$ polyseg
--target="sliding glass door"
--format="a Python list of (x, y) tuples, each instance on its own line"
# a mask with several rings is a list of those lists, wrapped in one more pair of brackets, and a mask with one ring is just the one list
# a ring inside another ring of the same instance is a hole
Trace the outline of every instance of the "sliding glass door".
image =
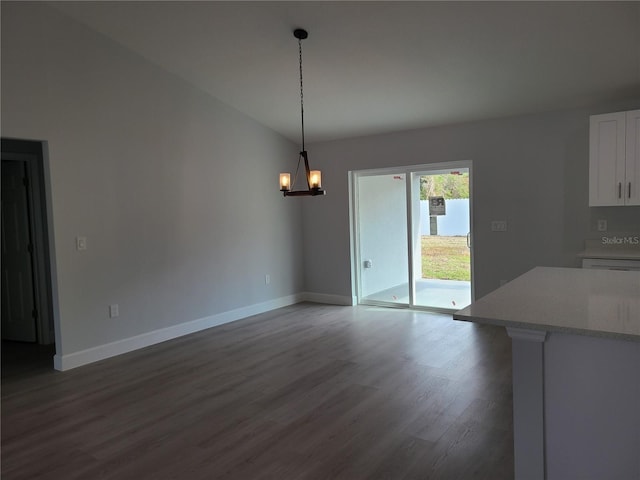
[(454, 164), (443, 164), (383, 170), (352, 172), (352, 223), (354, 235), (353, 267), (359, 303), (414, 307), (443, 311), (455, 311), (468, 305), (472, 300), (471, 213), (471, 162), (458, 162)]

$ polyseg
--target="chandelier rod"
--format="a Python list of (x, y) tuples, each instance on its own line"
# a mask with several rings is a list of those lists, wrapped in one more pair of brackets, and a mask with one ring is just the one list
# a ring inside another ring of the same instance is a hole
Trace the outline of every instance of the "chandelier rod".
[(307, 37), (306, 31), (298, 32), (300, 31), (296, 30), (296, 37), (298, 38), (299, 50), (299, 67), (300, 89), (301, 118), (301, 129), (302, 151), (305, 151), (305, 143), (304, 120), (304, 106), (303, 83), (302, 53), (302, 39)]

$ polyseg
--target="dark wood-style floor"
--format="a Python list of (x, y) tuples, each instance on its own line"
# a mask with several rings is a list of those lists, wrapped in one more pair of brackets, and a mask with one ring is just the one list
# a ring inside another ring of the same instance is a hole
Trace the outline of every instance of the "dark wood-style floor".
[(347, 307), (301, 304), (256, 316), (66, 372), (33, 370), (31, 375), (11, 375), (2, 379), (2, 479), (15, 479), (350, 479), (500, 479), (513, 478), (513, 451), (510, 342), (503, 329), (453, 321), (450, 316), (371, 307)]

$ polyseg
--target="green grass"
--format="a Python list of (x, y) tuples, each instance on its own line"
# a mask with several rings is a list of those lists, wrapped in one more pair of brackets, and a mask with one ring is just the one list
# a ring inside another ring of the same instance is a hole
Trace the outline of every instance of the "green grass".
[(422, 277), (430, 279), (455, 280), (470, 281), (470, 251), (466, 243), (466, 237), (428, 236), (422, 236)]

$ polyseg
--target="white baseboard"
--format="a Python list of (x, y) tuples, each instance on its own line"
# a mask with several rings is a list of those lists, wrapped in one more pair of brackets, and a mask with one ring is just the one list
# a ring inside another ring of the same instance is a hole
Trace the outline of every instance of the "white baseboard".
[(357, 304), (356, 297), (344, 296), (307, 292), (292, 295), (198, 319), (153, 331), (73, 353), (54, 356), (54, 369), (62, 371), (68, 370), (156, 344), (213, 327), (238, 320), (286, 306), (306, 301), (326, 304), (352, 306)]
[(198, 319), (145, 333), (132, 337), (101, 345), (80, 351), (62, 355), (56, 354), (54, 358), (54, 366), (56, 370), (64, 371), (122, 354), (213, 327), (297, 303), (307, 300), (306, 294), (302, 293), (288, 296)]

